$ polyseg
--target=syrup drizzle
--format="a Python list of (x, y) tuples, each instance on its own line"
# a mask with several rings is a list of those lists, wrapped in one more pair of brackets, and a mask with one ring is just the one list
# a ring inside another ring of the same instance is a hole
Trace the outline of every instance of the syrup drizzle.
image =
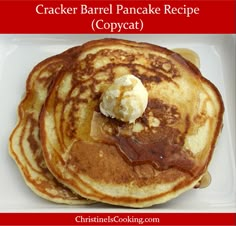
[(179, 54), (183, 57), (188, 60), (192, 63), (197, 67), (200, 68), (200, 59), (197, 53), (194, 51), (190, 49), (184, 48), (176, 48), (171, 50)]

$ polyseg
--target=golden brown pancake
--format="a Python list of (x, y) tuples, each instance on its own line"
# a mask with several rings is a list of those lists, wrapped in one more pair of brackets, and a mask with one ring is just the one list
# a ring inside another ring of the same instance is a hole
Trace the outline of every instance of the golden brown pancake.
[[(72, 67), (60, 74), (53, 85), (40, 117), (40, 134), (45, 160), (48, 167), (58, 180), (82, 196), (94, 200), (117, 205), (136, 207), (145, 207), (165, 202), (194, 187), (207, 171), (222, 124), (222, 117), (224, 109), (220, 93), (212, 83), (202, 76), (197, 67), (176, 53), (165, 48), (150, 44), (114, 39), (106, 39), (89, 42), (83, 45), (81, 51)], [(147, 89), (149, 96), (147, 109), (141, 117), (131, 124), (103, 116), (99, 110), (100, 99), (103, 93), (112, 83), (117, 78), (126, 74), (132, 74), (139, 78)]]
[(38, 195), (48, 200), (60, 203), (75, 204), (84, 204), (92, 202), (74, 193), (56, 180), (47, 168), (44, 160), (39, 137), (39, 126), (38, 122), (41, 109), (47, 96), (48, 90), (54, 78), (63, 70), (68, 67), (79, 52), (79, 46), (68, 50), (61, 54), (49, 58), (43, 61), (34, 67), (27, 80), (26, 93), (18, 108), (18, 115), (19, 119), (16, 127), (12, 133), (10, 138), (9, 145), (10, 154), (15, 161), (21, 172), (28, 186)]

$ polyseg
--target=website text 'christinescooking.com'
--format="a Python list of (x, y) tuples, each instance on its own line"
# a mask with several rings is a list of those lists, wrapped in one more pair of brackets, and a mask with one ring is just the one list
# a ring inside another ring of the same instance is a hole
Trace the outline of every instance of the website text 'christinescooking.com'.
[(85, 224), (90, 225), (99, 223), (108, 224), (106, 223), (111, 223), (114, 225), (125, 225), (141, 225), (145, 224), (156, 225), (160, 223), (160, 218), (158, 217), (141, 217), (129, 215), (124, 216), (118, 215), (107, 215), (103, 217), (104, 216), (89, 216), (77, 215), (75, 218), (75, 222), (79, 224)]

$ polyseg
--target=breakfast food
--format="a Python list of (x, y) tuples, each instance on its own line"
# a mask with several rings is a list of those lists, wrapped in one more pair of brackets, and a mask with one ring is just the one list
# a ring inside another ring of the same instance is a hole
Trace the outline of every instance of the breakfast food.
[(95, 202), (100, 202), (131, 207), (146, 207), (165, 202), (192, 188), (203, 187), (207, 186), (210, 180), (210, 175), (207, 171), (222, 124), (224, 107), (220, 93), (212, 83), (202, 76), (198, 69), (200, 62), (198, 57), (194, 52), (187, 49), (176, 49), (172, 51), (162, 47), (150, 44), (117, 39), (103, 39), (89, 42), (47, 59), (36, 65), (28, 77), (25, 97), (21, 102), (18, 109), (19, 120), (9, 139), (9, 151), (19, 168), (27, 184), (36, 194), (50, 201), (69, 204), (89, 204)]
[(63, 185), (59, 183), (47, 168), (44, 160), (39, 137), (39, 128), (38, 121), (40, 112), (48, 93), (50, 85), (55, 77), (59, 74), (61, 70), (65, 70), (73, 61), (79, 52), (79, 46), (68, 50), (58, 55), (49, 58), (36, 65), (30, 74), (27, 82), (26, 93), (24, 98), (21, 102), (18, 109), (18, 114), (19, 120), (17, 125), (10, 137), (9, 146), (10, 154), (18, 166), (27, 184), (35, 193), (44, 198), (54, 202), (72, 204), (82, 204), (91, 203), (91, 202), (74, 193)]
[[(40, 139), (46, 164), (48, 168), (60, 183), (64, 184), (74, 192), (88, 199), (115, 205), (134, 207), (146, 207), (165, 202), (196, 186), (207, 171), (221, 127), (224, 108), (220, 93), (212, 83), (202, 76), (196, 66), (176, 53), (160, 46), (117, 39), (105, 39), (88, 42), (81, 46), (79, 54), (73, 59), (73, 63), (56, 77), (53, 83), (40, 116)], [(137, 93), (133, 84), (126, 86), (127, 78), (131, 81), (134, 75), (135, 82), (139, 83)], [(125, 92), (130, 92), (127, 102)]]

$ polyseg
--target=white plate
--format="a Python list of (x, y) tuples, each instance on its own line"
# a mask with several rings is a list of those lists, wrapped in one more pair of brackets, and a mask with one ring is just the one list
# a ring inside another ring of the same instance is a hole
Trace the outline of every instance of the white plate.
[[(156, 35), (151, 35), (1, 35), (0, 38), (0, 178), (1, 182), (0, 189), (0, 212), (93, 212), (114, 212), (118, 210), (125, 212), (129, 211), (154, 212), (235, 212), (236, 208), (236, 178), (235, 129), (235, 77), (236, 73), (235, 64), (236, 60), (235, 53), (235, 35)], [(139, 210), (135, 210), (110, 206), (102, 204), (98, 204), (86, 206), (71, 206), (55, 204), (44, 200), (36, 196), (25, 184), (14, 161), (8, 156), (8, 138), (15, 125), (17, 108), (25, 89), (25, 81), (32, 67), (45, 58), (63, 51), (70, 47), (81, 44), (89, 40), (103, 38), (105, 37), (114, 37), (153, 43), (171, 48), (190, 48), (199, 54), (201, 61), (201, 70), (204, 75), (217, 86), (223, 97), (225, 105), (224, 126), (211, 163), (209, 169), (212, 176), (212, 182), (208, 188), (202, 189), (194, 189), (165, 204), (155, 206), (151, 208)]]

